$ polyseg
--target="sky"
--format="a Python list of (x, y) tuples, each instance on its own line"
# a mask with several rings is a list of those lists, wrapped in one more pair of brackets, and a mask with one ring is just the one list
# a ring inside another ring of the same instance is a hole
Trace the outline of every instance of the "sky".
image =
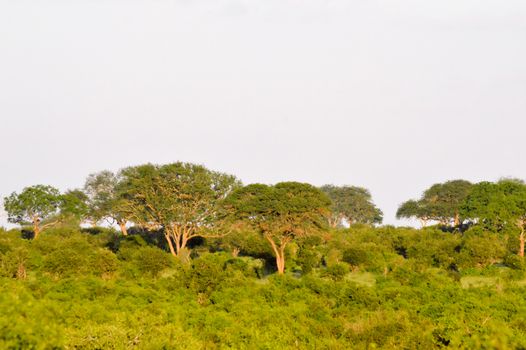
[[(84, 0), (0, 0), (0, 197), (34, 184), (49, 184), (64, 190), (82, 186), (88, 174), (106, 169), (112, 170), (143, 163), (193, 162), (236, 175), (245, 183), (272, 183), (294, 180), (320, 185), (327, 184), (363, 186), (371, 190), (375, 203), (385, 212), (385, 224), (408, 224), (394, 219), (399, 203), (418, 196), (433, 183), (460, 178), (476, 182), (510, 176), (526, 179), (526, 2), (522, 0)], [(0, 216), (0, 226), (5, 224), (5, 214)]]

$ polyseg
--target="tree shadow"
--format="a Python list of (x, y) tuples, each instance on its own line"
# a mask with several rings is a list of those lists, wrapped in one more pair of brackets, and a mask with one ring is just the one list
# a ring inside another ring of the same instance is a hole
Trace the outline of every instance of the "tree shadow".
[[(122, 244), (125, 243), (135, 244), (139, 246), (151, 246), (156, 247), (165, 251), (170, 252), (168, 244), (165, 237), (163, 229), (153, 230), (137, 227), (132, 227), (128, 229), (128, 235), (124, 236), (119, 231), (115, 231), (110, 235), (107, 247), (114, 252), (117, 252)], [(188, 241), (187, 247), (191, 249), (205, 245), (205, 240), (200, 237), (196, 237)], [(85, 231), (91, 234), (100, 234), (100, 232), (94, 228)]]
[(34, 239), (35, 235), (33, 230), (25, 229), (21, 229), (21, 238), (23, 239), (30, 240)]

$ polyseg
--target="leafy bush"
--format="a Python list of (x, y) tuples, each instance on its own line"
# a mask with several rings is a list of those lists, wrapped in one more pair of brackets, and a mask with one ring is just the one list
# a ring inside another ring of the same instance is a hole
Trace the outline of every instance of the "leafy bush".
[(344, 263), (336, 263), (330, 266), (324, 271), (323, 276), (331, 278), (332, 280), (339, 281), (343, 279), (349, 272), (350, 270), (348, 265)]
[(523, 257), (521, 257), (517, 255), (507, 255), (504, 259), (503, 263), (508, 267), (513, 268), (511, 269), (521, 270), (525, 269), (526, 265)]
[(344, 261), (349, 264), (356, 267), (367, 264), (369, 261), (368, 252), (364, 249), (360, 247), (355, 247), (357, 248), (350, 248), (344, 251), (343, 254), (343, 261)]
[(487, 233), (479, 234), (472, 232), (466, 234), (463, 240), (458, 258), (458, 265), (462, 267), (470, 267), (474, 266), (479, 267), (485, 267), (500, 261), (504, 258), (506, 251), (505, 244), (496, 237), (495, 234)]

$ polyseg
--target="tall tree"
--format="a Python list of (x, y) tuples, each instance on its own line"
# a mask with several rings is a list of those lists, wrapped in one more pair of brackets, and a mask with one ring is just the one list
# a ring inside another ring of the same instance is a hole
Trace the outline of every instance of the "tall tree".
[(159, 227), (163, 229), (170, 250), (173, 255), (178, 255), (187, 245), (190, 239), (197, 237), (213, 237), (221, 234), (213, 232), (223, 215), (222, 204), (229, 193), (242, 185), (234, 176), (209, 170), (203, 166), (180, 162), (160, 166), (150, 164), (124, 169), (122, 172), (123, 180), (119, 187), (133, 214), (133, 221), (144, 226)]
[(92, 221), (96, 223), (102, 220), (108, 221), (112, 225), (117, 223), (123, 235), (128, 235), (127, 225), (131, 218), (132, 214), (129, 204), (121, 193), (119, 193), (119, 189), (122, 178), (119, 174), (115, 174), (110, 171), (103, 171), (89, 175), (85, 183), (84, 190), (88, 197), (89, 209), (89, 215)]
[(358, 223), (370, 224), (381, 223), (383, 219), (383, 214), (381, 210), (374, 205), (369, 190), (361, 187), (349, 186), (343, 186), (325, 185), (320, 188), (331, 200), (331, 215), (328, 221), (332, 227), (336, 227), (342, 224), (344, 218), (349, 224)]
[(285, 272), (285, 250), (288, 244), (297, 238), (314, 234), (323, 229), (329, 212), (330, 200), (322, 191), (311, 185), (297, 182), (285, 182), (271, 186), (260, 184), (252, 184), (235, 191), (226, 201), (235, 219), (241, 222), (250, 224), (254, 228), (269, 242), (276, 258), (276, 263), (279, 275)]
[(466, 200), (463, 206), (463, 211), (466, 216), (491, 229), (496, 231), (501, 230), (507, 226), (514, 226), (519, 229), (519, 255), (524, 258), (525, 242), (526, 210), (526, 186), (523, 181), (514, 179), (505, 179), (496, 183), (486, 182), (482, 182), (474, 185), (471, 193)]
[(47, 228), (60, 222), (56, 217), (58, 214), (62, 199), (59, 190), (51, 186), (39, 185), (24, 188), (21, 193), (14, 192), (8, 197), (4, 198), (4, 207), (8, 215), (8, 222), (24, 225), (32, 225), (34, 233), (34, 238), (37, 239), (42, 231)]

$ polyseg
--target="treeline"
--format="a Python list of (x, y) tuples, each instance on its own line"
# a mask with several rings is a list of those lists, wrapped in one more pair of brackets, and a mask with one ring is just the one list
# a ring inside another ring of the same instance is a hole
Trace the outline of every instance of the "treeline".
[[(62, 193), (53, 187), (36, 185), (9, 196), (3, 200), (11, 222), (20, 224), (22, 229), (0, 230), (0, 349), (435, 349), (526, 349), (526, 267), (521, 252), (521, 213), (524, 184), (516, 179), (472, 184), (458, 180), (432, 186), (418, 199), (400, 205), (399, 216), (420, 219), (429, 225), (420, 229), (379, 225), (382, 215), (366, 189), (349, 186), (315, 186), (290, 181), (273, 185), (253, 184), (244, 186), (235, 176), (212, 171), (195, 164), (176, 163), (165, 165), (149, 164), (126, 168), (115, 174), (107, 171), (89, 175), (83, 188)], [(99, 225), (105, 222), (120, 229)]]
[[(307, 183), (283, 182), (275, 185), (253, 184), (244, 186), (235, 176), (210, 170), (201, 165), (178, 162), (164, 165), (147, 164), (125, 168), (116, 173), (105, 171), (89, 175), (82, 189), (69, 190), (64, 193), (50, 186), (39, 185), (28, 187), (19, 193), (13, 193), (4, 199), (4, 206), (10, 222), (32, 227), (33, 238), (37, 239), (43, 230), (65, 222), (88, 223), (95, 226), (105, 222), (118, 225), (123, 235), (127, 235), (130, 227), (161, 233), (171, 254), (184, 259), (188, 259), (190, 242), (200, 239), (232, 239), (227, 236), (255, 234), (264, 239), (273, 253), (278, 273), (284, 273), (286, 251), (289, 244), (308, 237), (320, 237), (331, 227), (341, 227), (345, 224), (378, 224), (382, 222), (383, 213), (374, 203), (368, 190), (360, 187), (327, 185), (317, 188)], [(505, 179), (495, 183), (485, 182), (474, 184), (461, 179), (433, 185), (417, 200), (410, 200), (400, 205), (397, 218), (418, 218), (424, 227), (429, 222), (437, 222), (444, 231), (463, 232), (474, 225), (494, 234), (515, 232), (519, 246), (512, 248), (520, 257), (524, 256), (526, 213), (526, 185), (521, 180)]]

